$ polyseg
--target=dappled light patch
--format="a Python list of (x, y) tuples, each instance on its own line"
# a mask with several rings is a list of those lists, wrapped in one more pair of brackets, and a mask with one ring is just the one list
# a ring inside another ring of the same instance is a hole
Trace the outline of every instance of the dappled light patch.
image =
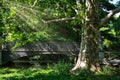
[(64, 80), (62, 79), (67, 80), (109, 80), (107, 79), (112, 80), (119, 80), (120, 78), (119, 73), (120, 75), (120, 73), (114, 71), (118, 71), (120, 70), (115, 68), (109, 67), (105, 68), (107, 67), (105, 67), (102, 72), (94, 73), (95, 74), (88, 73), (90, 72), (86, 69), (81, 69), (76, 72), (81, 73), (77, 75), (72, 73), (69, 71), (70, 69), (73, 65), (69, 63), (67, 63), (63, 61), (58, 61), (60, 62), (55, 63), (52, 65), (47, 65), (46, 68), (39, 67), (39, 68), (13, 68), (8, 67), (4, 68), (0, 68), (0, 80)]
[[(55, 69), (51, 67), (51, 69), (49, 66), (49, 69), (45, 69), (27, 68), (28, 69), (22, 68), (23, 69), (17, 68), (1, 68), (0, 73), (0, 79), (3, 80), (64, 80), (62, 79), (67, 80), (108, 80), (106, 79), (113, 80), (119, 80), (120, 78), (120, 76), (112, 75), (108, 73), (102, 73), (104, 72), (95, 74), (90, 74), (86, 71), (88, 70), (81, 70), (81, 74), (77, 75), (72, 74), (69, 72), (68, 71), (66, 75), (66, 69), (64, 69), (64, 71), (62, 73), (57, 71), (57, 73)], [(61, 66), (56, 66), (59, 67)], [(59, 70), (60, 71), (63, 69)]]
[[(104, 49), (110, 51), (119, 51), (120, 36), (120, 31), (119, 27), (120, 17), (115, 17), (113, 16), (119, 12), (120, 12), (120, 7), (118, 7), (114, 5), (109, 3), (109, 0), (54, 0), (1, 0), (0, 3), (0, 38), (0, 46), (2, 46), (7, 42), (11, 42), (15, 41), (15, 43), (16, 43), (12, 49), (12, 51), (19, 47), (32, 42), (43, 41), (47, 42), (50, 41), (71, 41), (81, 41), (78, 59), (74, 68), (73, 67), (74, 72), (76, 69), (80, 74), (75, 75), (69, 72), (69, 71), (73, 66), (73, 64), (68, 64), (64, 62), (59, 62), (53, 65), (54, 66), (49, 66), (45, 69), (42, 69), (41, 65), (35, 64), (37, 67), (28, 68), (24, 68), (28, 66), (24, 60), (24, 62), (26, 66), (23, 68), (18, 68), (19, 67), (17, 64), (17, 68), (5, 68), (1, 68), (0, 75), (0, 79), (3, 80), (37, 80), (71, 80), (105, 80), (107, 79), (112, 80), (120, 80), (119, 64), (114, 64), (109, 61), (111, 57), (102, 64), (102, 69), (105, 65), (108, 69), (104, 69), (101, 73), (97, 73), (97, 71), (99, 71), (99, 66), (100, 68), (101, 64), (99, 65), (99, 53), (100, 51), (104, 52), (104, 51), (101, 44), (103, 44)], [(4, 54), (7, 47), (0, 52), (0, 64), (3, 64), (3, 60), (7, 60), (2, 57)], [(23, 57), (23, 55), (27, 56), (26, 52), (22, 53), (20, 52), (20, 57)], [(38, 56), (34, 56), (31, 60), (34, 60), (35, 57), (38, 61), (40, 60)], [(111, 63), (112, 67), (113, 68), (109, 68), (109, 66), (107, 62)], [(89, 74), (93, 72), (92, 71), (98, 74)], [(57, 50), (57, 47), (51, 47), (54, 48)], [(65, 46), (61, 48), (68, 48)], [(27, 48), (26, 49), (20, 48), (25, 51)], [(116, 61), (114, 60), (115, 63), (119, 61), (116, 60)], [(83, 61), (85, 64), (81, 65)], [(48, 48), (48, 51), (50, 51), (50, 48)], [(33, 65), (34, 61), (30, 61), (32, 62)], [(90, 71), (92, 68), (94, 70)], [(118, 54), (114, 54), (114, 55), (118, 55), (119, 53)], [(102, 63), (102, 59), (101, 61), (100, 63)], [(1, 40), (2, 38), (4, 41)], [(28, 53), (30, 54), (30, 52), (27, 52)], [(64, 53), (66, 53), (65, 50)]]
[[(15, 41), (19, 43), (16, 43), (15, 47), (26, 44), (27, 43), (35, 41), (55, 41), (53, 40), (60, 41), (72, 41), (76, 40), (78, 41), (80, 39), (77, 39), (80, 34), (80, 31), (78, 31), (78, 27), (76, 28), (75, 24), (79, 24), (74, 22), (74, 25), (72, 22), (72, 18), (74, 21), (75, 17), (71, 18), (69, 18), (68, 16), (68, 21), (59, 22), (59, 20), (58, 18), (60, 17), (60, 18), (65, 16), (66, 12), (65, 13), (58, 10), (62, 1), (60, 1), (60, 3), (55, 1), (55, 5), (51, 5), (51, 3), (53, 1), (48, 1), (48, 3), (45, 1), (40, 1), (34, 0), (28, 1), (30, 0), (25, 1), (15, 0), (4, 0), (3, 3), (5, 10), (3, 10), (4, 12), (4, 14), (2, 14), (4, 18), (4, 22), (5, 26), (4, 28), (4, 32), (6, 35), (6, 41), (10, 42)], [(66, 3), (66, 1), (64, 2), (63, 0), (63, 4), (64, 3), (68, 5), (67, 8), (70, 8), (70, 13), (67, 13), (71, 15), (72, 11), (71, 13), (72, 10), (68, 4), (69, 2)], [(48, 24), (47, 25), (47, 21), (49, 22), (50, 20), (50, 23), (53, 19), (53, 22)], [(36, 3), (36, 4), (32, 7), (31, 7), (33, 3)], [(55, 6), (59, 7), (56, 9), (54, 9)], [(66, 20), (67, 18), (63, 18), (63, 21), (64, 19)], [(62, 7), (65, 8), (65, 6)], [(57, 19), (58, 19), (58, 21), (56, 21)], [(36, 1), (38, 2), (37, 4)], [(75, 37), (72, 36), (74, 35)], [(49, 2), (50, 4), (48, 4)], [(71, 5), (73, 5), (72, 3)], [(60, 20), (62, 20), (61, 18)], [(55, 21), (54, 20), (55, 18)], [(64, 25), (65, 24), (67, 25)], [(70, 26), (72, 27), (69, 27)], [(78, 33), (75, 33), (76, 32)]]

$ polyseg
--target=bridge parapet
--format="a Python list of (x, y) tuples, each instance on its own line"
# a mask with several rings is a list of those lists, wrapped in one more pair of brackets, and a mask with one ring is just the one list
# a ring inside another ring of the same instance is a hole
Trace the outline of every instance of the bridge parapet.
[(79, 43), (75, 42), (32, 42), (34, 43), (29, 43), (25, 45), (21, 46), (20, 45), (17, 49), (16, 47), (12, 52), (11, 49), (15, 43), (8, 43), (7, 45), (7, 49), (4, 50), (2, 54), (2, 59), (3, 63), (9, 62), (9, 61), (23, 57), (28, 56), (40, 54), (62, 54), (73, 55), (77, 55), (79, 52), (79, 47), (80, 49)]

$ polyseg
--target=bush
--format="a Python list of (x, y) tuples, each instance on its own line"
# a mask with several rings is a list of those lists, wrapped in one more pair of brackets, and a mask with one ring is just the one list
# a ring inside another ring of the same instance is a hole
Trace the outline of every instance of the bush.
[(53, 70), (58, 73), (61, 74), (66, 74), (71, 73), (69, 71), (71, 67), (72, 64), (64, 62), (65, 61), (59, 61), (53, 65)]

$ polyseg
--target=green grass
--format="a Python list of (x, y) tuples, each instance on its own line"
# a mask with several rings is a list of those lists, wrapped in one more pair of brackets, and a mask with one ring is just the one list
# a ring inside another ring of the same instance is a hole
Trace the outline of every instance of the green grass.
[(52, 69), (40, 69), (30, 68), (26, 69), (22, 68), (24, 69), (10, 68), (1, 68), (0, 73), (0, 80), (120, 80), (120, 77), (119, 76), (115, 76), (103, 74), (90, 75), (86, 73), (78, 75), (74, 75), (70, 73), (63, 72), (63, 73), (58, 72)]
[(44, 68), (45, 69), (41, 68), (0, 68), (0, 80), (120, 80), (120, 78), (119, 74), (117, 75), (112, 73), (112, 70), (111, 72), (107, 69), (106, 69), (102, 72), (101, 73), (93, 74), (91, 76), (91, 74), (86, 71), (88, 70), (81, 70), (81, 74), (79, 75), (75, 75), (71, 73), (70, 72), (69, 70), (71, 69), (70, 65), (66, 63), (62, 62), (58, 62), (57, 64), (53, 64), (55, 65), (53, 66), (48, 65), (46, 69)]

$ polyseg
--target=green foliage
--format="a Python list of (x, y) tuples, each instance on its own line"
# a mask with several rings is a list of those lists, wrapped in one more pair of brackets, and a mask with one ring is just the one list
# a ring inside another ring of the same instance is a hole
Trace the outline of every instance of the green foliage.
[(108, 10), (112, 10), (116, 8), (115, 5), (114, 5), (110, 3), (109, 4), (109, 0), (100, 0), (101, 4), (102, 7), (107, 9)]
[(4, 2), (0, 1), (0, 37), (2, 35), (4, 23), (3, 22), (3, 14), (4, 10), (3, 7), (3, 3)]
[(104, 67), (102, 73), (102, 74), (115, 75), (119, 75), (119, 74), (118, 71), (119, 73), (119, 68), (117, 69), (116, 67), (112, 67), (108, 66), (109, 67)]
[[(47, 68), (45, 69), (39, 68), (41, 67), (37, 68), (0, 68), (0, 80), (108, 80), (106, 79), (113, 80), (119, 80), (120, 78), (119, 73), (120, 75), (119, 71), (120, 70), (115, 68), (109, 67), (107, 67), (102, 70), (104, 71), (94, 74), (89, 74), (88, 70), (82, 70), (78, 71), (81, 73), (78, 75), (76, 75), (70, 72), (69, 70), (70, 70), (72, 65), (63, 61), (58, 61), (60, 62), (53, 64), (55, 65), (47, 65)], [(39, 57), (35, 57), (33, 58), (37, 58)]]
[[(43, 19), (47, 21), (49, 20), (61, 18), (66, 17), (72, 17), (76, 15), (74, 8), (76, 8), (75, 1), (73, 0), (67, 1), (69, 0), (40, 0), (40, 1), (38, 0), (37, 4), (32, 8), (31, 9), (32, 4), (33, 6), (34, 0), (4, 0), (3, 7), (2, 5), (3, 9), (2, 12), (0, 14), (2, 18), (0, 18), (1, 20), (0, 22), (4, 22), (0, 24), (3, 24), (1, 28), (0, 26), (0, 31), (2, 31), (1, 35), (3, 33), (7, 34), (6, 35), (6, 39), (5, 41), (9, 42), (13, 42), (15, 41), (17, 43), (14, 48), (19, 47), (17, 46), (23, 45), (29, 42), (38, 41), (52, 41), (56, 40), (61, 41), (79, 41), (78, 35), (79, 36), (80, 34), (80, 30), (79, 32), (80, 27), (76, 26), (77, 25), (82, 23), (79, 21), (78, 22), (74, 21), (67, 21), (60, 23), (62, 22), (55, 22), (49, 25), (47, 25), (42, 21)], [(64, 29), (64, 33), (63, 31)], [(67, 25), (64, 25), (65, 24)]]
[(103, 40), (103, 44), (109, 51), (110, 49), (115, 51), (119, 51), (118, 47), (120, 46), (118, 46), (120, 42), (120, 38), (119, 34), (120, 30), (119, 25), (119, 18), (114, 18), (114, 19), (110, 21), (105, 25), (101, 28), (100, 29), (100, 33), (101, 31), (102, 38), (104, 41)]
[(68, 74), (71, 66), (73, 64), (67, 63), (64, 61), (57, 61), (59, 62), (55, 63), (52, 69), (54, 69), (55, 72), (59, 74)]
[[(120, 30), (119, 27), (119, 17), (114, 17), (116, 16), (112, 17), (108, 23), (104, 25), (100, 28), (100, 32), (102, 36), (103, 43), (105, 51), (106, 50), (113, 50), (113, 49), (117, 51), (120, 51), (116, 48), (119, 47), (116, 45), (118, 45), (120, 41), (119, 38), (120, 38), (119, 35)], [(111, 4), (113, 3), (109, 3), (110, 0), (99, 0), (101, 1), (100, 5), (102, 8), (102, 10), (101, 8), (99, 12), (100, 12), (99, 16), (100, 14), (100, 18), (104, 18), (108, 13), (109, 12), (106, 12), (110, 10), (116, 9), (115, 8), (118, 6)], [(105, 9), (108, 10), (106, 11), (103, 11), (103, 8)]]
[(112, 80), (119, 80), (120, 78), (119, 74), (117, 72), (117, 74), (115, 73), (114, 75), (114, 69), (110, 68), (105, 70), (102, 72), (95, 74), (89, 74), (87, 70), (81, 70), (81, 74), (79, 75), (75, 75), (69, 72), (68, 69), (69, 64), (67, 64), (64, 62), (59, 62), (53, 66), (51, 66), (47, 65), (50, 66), (46, 69), (32, 68), (1, 68), (0, 73), (0, 80), (109, 80), (107, 79)]
[[(78, 9), (75, 1), (73, 0), (38, 0), (37, 4), (32, 8), (31, 7), (34, 3), (35, 0), (4, 0), (2, 3), (2, 0), (0, 4), (2, 4), (0, 8), (3, 8), (1, 9), (0, 10), (0, 34), (5, 33), (6, 35), (6, 40), (7, 42), (11, 41), (12, 42), (14, 41), (20, 43), (15, 45), (16, 48), (18, 45), (23, 45), (29, 42), (38, 41), (55, 41), (53, 40), (62, 41), (80, 41), (81, 33), (81, 27), (85, 26), (82, 23), (82, 19), (84, 18), (85, 12), (85, 7), (83, 4), (79, 4), (81, 9), (77, 14), (75, 10), (77, 10)], [(109, 29), (102, 31), (104, 30), (100, 31), (104, 34), (102, 34), (104, 40), (110, 41), (115, 44), (115, 39), (117, 44), (119, 41), (119, 27), (114, 25), (119, 25), (119, 19), (115, 20), (118, 22), (113, 23), (114, 19), (112, 19), (110, 23), (106, 25), (108, 26), (106, 27), (109, 28)], [(63, 17), (76, 17), (76, 19), (75, 20), (56, 22), (54, 22), (47, 25), (43, 22), (43, 20), (47, 21), (61, 18), (65, 18)], [(111, 10), (117, 7), (113, 6), (115, 5), (109, 3), (108, 0), (101, 0), (101, 4), (100, 2), (101, 8), (106, 8), (107, 10)], [(106, 12), (101, 9), (100, 10), (100, 18), (106, 16), (107, 12)], [(105, 42), (105, 46), (111, 45), (111, 43)], [(105, 27), (106, 26), (102, 26)]]
[(0, 38), (0, 44), (1, 46), (3, 42), (4, 42), (2, 38)]

